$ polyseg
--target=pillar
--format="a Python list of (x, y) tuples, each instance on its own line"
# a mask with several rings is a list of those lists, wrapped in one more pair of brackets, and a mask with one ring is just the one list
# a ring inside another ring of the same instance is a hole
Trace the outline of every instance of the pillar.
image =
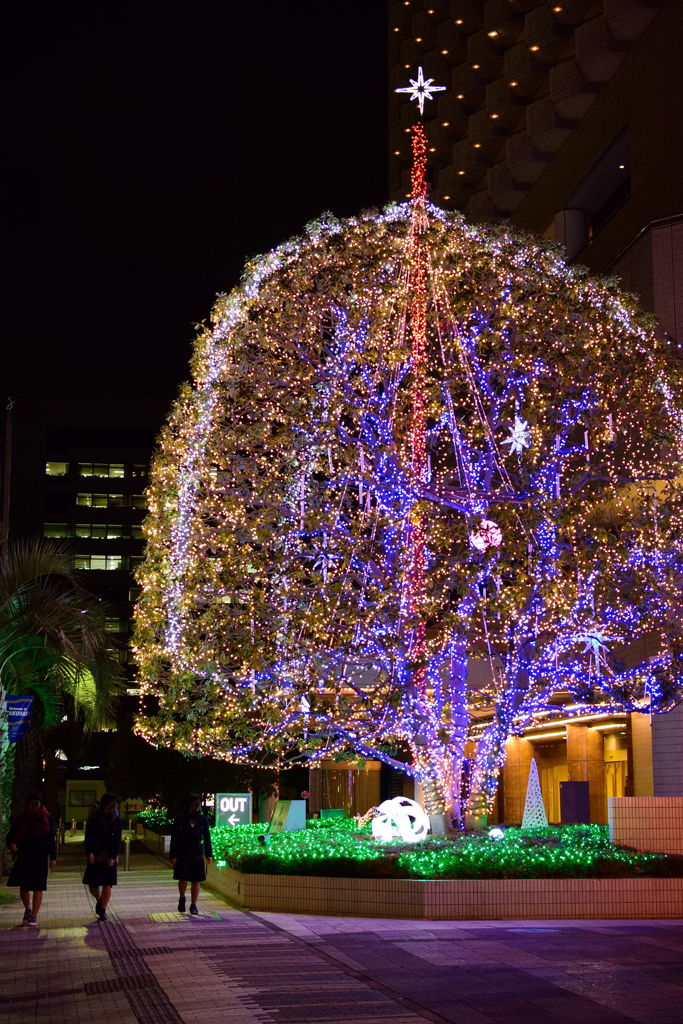
[(592, 823), (605, 824), (607, 820), (604, 779), (604, 743), (602, 733), (583, 724), (569, 724), (567, 728), (567, 764), (569, 781), (585, 781), (589, 782), (590, 815)]
[(533, 746), (528, 740), (518, 737), (512, 737), (506, 743), (506, 759), (503, 771), (503, 792), (504, 820), (506, 824), (521, 824), (523, 815), (531, 761), (533, 757)]

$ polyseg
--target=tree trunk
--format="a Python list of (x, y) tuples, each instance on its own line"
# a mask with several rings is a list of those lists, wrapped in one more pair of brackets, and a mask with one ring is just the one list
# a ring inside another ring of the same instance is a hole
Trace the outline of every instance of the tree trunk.
[(508, 738), (508, 730), (495, 721), (484, 731), (478, 747), (473, 766), (470, 793), (467, 801), (465, 819), (467, 828), (480, 829), (486, 826), (496, 793), (501, 770), (505, 761), (505, 745)]

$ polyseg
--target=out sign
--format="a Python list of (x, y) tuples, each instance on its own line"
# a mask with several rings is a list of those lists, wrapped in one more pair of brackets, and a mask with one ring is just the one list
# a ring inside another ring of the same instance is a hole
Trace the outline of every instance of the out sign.
[(251, 794), (222, 794), (215, 794), (215, 805), (216, 825), (227, 825), (250, 824), (252, 819)]

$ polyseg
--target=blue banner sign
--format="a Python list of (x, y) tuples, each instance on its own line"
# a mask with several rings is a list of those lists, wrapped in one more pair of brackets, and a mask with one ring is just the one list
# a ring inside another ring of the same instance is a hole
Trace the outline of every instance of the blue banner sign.
[(30, 719), (31, 706), (34, 698), (30, 696), (26, 697), (18, 697), (8, 696), (5, 698), (8, 714), (8, 737), (9, 743), (17, 743), (28, 730)]

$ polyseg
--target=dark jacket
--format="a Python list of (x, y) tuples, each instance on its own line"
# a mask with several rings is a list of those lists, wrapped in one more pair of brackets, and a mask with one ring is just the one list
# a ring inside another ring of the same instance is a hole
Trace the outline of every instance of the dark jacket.
[(48, 858), (52, 861), (57, 859), (57, 853), (55, 829), (52, 817), (43, 807), (38, 815), (25, 812), (13, 823), (6, 838), (7, 845), (13, 844), (17, 846), (17, 857), (32, 859)]
[(108, 818), (99, 810), (92, 813), (86, 822), (85, 837), (85, 845), (86, 855), (93, 854), (97, 860), (99, 854), (102, 859), (105, 852), (110, 859), (117, 860), (120, 850), (122, 829), (120, 816), (116, 813), (112, 818)]
[(193, 828), (191, 821), (191, 816), (186, 813), (177, 818), (172, 826), (170, 849), (170, 859), (198, 859), (203, 856), (212, 858), (212, 848), (207, 818), (199, 813), (193, 816), (195, 823)]

